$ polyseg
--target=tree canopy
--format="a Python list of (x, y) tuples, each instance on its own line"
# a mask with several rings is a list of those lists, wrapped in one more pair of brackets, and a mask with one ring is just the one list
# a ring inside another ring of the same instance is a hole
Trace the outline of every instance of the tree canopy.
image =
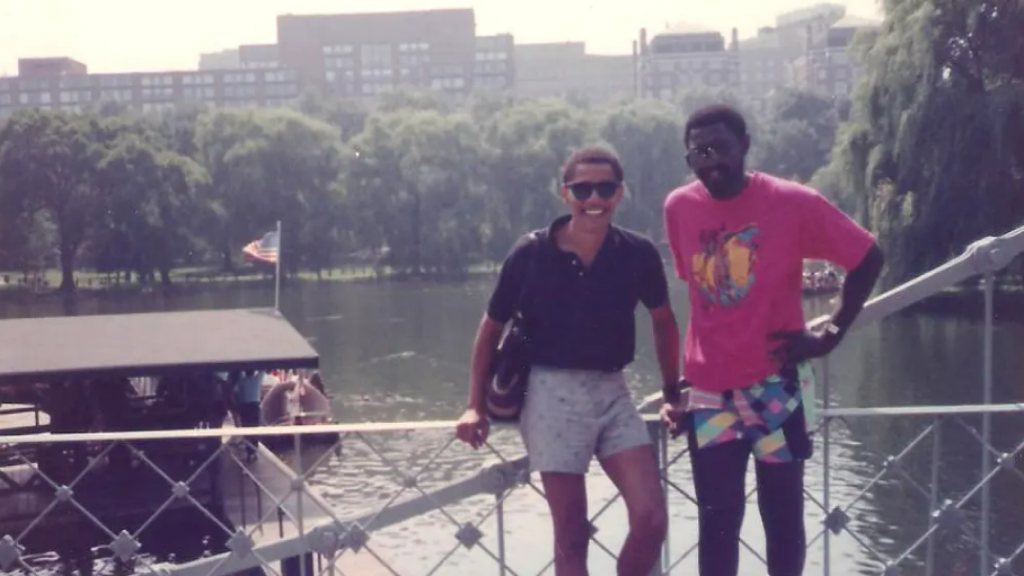
[[(428, 92), (406, 90), (385, 96), (371, 107), (314, 93), (303, 94), (291, 109), (209, 109), (187, 106), (157, 115), (140, 115), (108, 103), (81, 115), (49, 110), (19, 110), (0, 127), (0, 269), (28, 272), (59, 266), (64, 290), (73, 290), (76, 269), (131, 273), (144, 280), (169, 282), (172, 268), (201, 265), (237, 269), (242, 246), (283, 223), (282, 264), (288, 273), (356, 264), (382, 266), (412, 276), (460, 277), (475, 263), (501, 261), (518, 235), (547, 224), (562, 209), (557, 192), (560, 166), (573, 149), (588, 145), (607, 145), (623, 159), (628, 196), (620, 209), (619, 222), (661, 240), (661, 209), (666, 194), (692, 176), (684, 160), (683, 126), (688, 113), (711, 102), (742, 103), (724, 90), (694, 89), (672, 101), (632, 100), (596, 107), (568, 100), (526, 100), (479, 92), (460, 105)], [(1009, 0), (963, 3), (950, 0), (885, 0), (886, 19), (880, 28), (859, 35), (850, 55), (862, 65), (862, 77), (850, 103), (807, 91), (782, 90), (772, 94), (766, 114), (747, 115), (754, 139), (748, 166), (812, 184), (877, 234), (888, 256), (888, 284), (935, 266), (983, 235), (1002, 232), (1024, 221), (1024, 38), (1024, 8)]]

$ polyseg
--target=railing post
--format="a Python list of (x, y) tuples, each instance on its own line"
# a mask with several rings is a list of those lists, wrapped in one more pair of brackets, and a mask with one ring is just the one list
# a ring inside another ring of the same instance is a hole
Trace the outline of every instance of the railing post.
[(668, 472), (667, 468), (669, 460), (668, 450), (669, 434), (667, 429), (660, 424), (657, 429), (658, 431), (658, 440), (657, 444), (658, 450), (658, 466), (661, 471), (662, 481), (661, 481), (663, 493), (665, 500), (667, 520), (666, 521), (666, 533), (662, 548), (659, 576), (667, 574), (672, 562), (670, 550), (670, 527), (671, 519), (669, 503), (670, 488), (667, 476)]
[(500, 490), (495, 496), (497, 503), (496, 507), (497, 541), (499, 563), (499, 576), (505, 576), (507, 572), (506, 543), (505, 541), (504, 510), (503, 504), (504, 498), (504, 490)]
[[(659, 473), (661, 477), (661, 483), (666, 509), (667, 523), (670, 523), (670, 515), (668, 502), (669, 490), (666, 467), (668, 462), (667, 451), (667, 431), (660, 421), (647, 422), (649, 434), (653, 442)], [(668, 552), (669, 539), (667, 526), (666, 529), (666, 536), (662, 546), (659, 560), (652, 569), (649, 576), (664, 576), (670, 564)]]
[[(992, 405), (993, 369), (994, 272), (989, 271), (984, 274), (984, 292), (985, 310), (983, 344), (983, 404)], [(990, 482), (985, 481), (982, 487), (981, 502), (980, 566), (979, 575), (988, 574), (991, 569), (989, 553), (990, 492)], [(983, 482), (988, 475), (991, 467), (991, 453), (987, 447), (991, 445), (991, 415), (987, 410), (983, 415), (982, 433), (985, 445), (982, 451), (982, 464), (981, 477)]]
[[(822, 422), (822, 458), (823, 490), (822, 501), (827, 519), (831, 511), (830, 488), (830, 435), (831, 421), (827, 416)], [(821, 390), (822, 406), (826, 408), (830, 407), (830, 365), (828, 355), (821, 359), (820, 367), (821, 373)], [(830, 531), (826, 525), (823, 538), (823, 558), (822, 569), (823, 576), (830, 576)]]
[[(932, 456), (931, 479), (931, 487), (929, 497), (929, 517), (934, 519), (938, 507), (939, 487), (939, 472), (941, 456), (941, 431), (942, 417), (936, 417), (933, 424), (933, 439)], [(936, 534), (933, 532), (928, 538), (926, 557), (926, 576), (935, 576), (935, 554)]]

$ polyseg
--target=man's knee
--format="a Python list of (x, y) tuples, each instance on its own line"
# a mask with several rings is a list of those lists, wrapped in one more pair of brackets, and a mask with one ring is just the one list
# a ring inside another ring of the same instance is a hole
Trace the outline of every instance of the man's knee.
[(554, 524), (556, 551), (557, 556), (565, 560), (586, 559), (588, 550), (590, 535), (590, 524), (586, 519), (553, 517)]
[(634, 510), (629, 510), (629, 519), (631, 532), (640, 535), (649, 540), (663, 541), (666, 536), (668, 524), (668, 515), (664, 500), (660, 498), (652, 498), (637, 506)]

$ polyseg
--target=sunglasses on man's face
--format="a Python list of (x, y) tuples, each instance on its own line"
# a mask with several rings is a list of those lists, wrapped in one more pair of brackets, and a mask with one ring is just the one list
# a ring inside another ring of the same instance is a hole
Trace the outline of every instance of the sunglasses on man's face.
[(602, 199), (607, 200), (613, 197), (618, 190), (621, 184), (615, 181), (603, 181), (601, 182), (578, 182), (566, 184), (566, 186), (577, 201), (586, 201), (595, 193)]
[(691, 162), (697, 160), (707, 160), (727, 155), (732, 151), (732, 147), (728, 143), (719, 142), (717, 143), (712, 143), (692, 146), (687, 152), (687, 157)]

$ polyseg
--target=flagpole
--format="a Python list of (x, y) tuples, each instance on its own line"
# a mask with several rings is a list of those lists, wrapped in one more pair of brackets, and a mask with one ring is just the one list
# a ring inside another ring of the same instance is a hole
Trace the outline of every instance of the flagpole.
[(281, 259), (282, 253), (281, 248), (282, 244), (281, 227), (281, 221), (277, 220), (277, 235), (278, 239), (277, 256), (275, 260), (275, 296), (274, 305), (275, 311), (279, 311), (281, 276)]

